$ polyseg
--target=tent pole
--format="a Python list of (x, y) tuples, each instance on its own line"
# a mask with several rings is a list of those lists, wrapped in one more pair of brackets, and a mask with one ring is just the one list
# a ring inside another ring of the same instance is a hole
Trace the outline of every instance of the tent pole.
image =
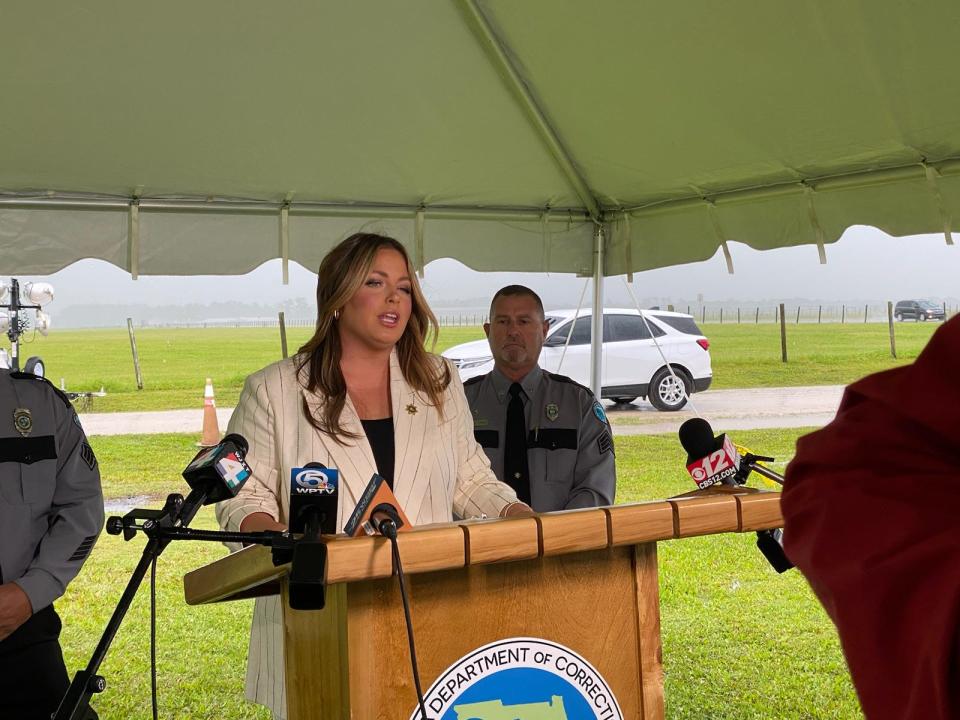
[(602, 379), (603, 309), (604, 305), (603, 296), (604, 278), (603, 274), (604, 260), (604, 230), (602, 224), (596, 224), (595, 236), (593, 287), (593, 298), (591, 336), (591, 388), (598, 401), (601, 397)]

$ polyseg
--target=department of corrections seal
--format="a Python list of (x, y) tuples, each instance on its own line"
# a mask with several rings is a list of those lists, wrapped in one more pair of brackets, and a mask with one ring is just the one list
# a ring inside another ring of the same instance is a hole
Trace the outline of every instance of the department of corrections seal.
[[(429, 716), (438, 720), (499, 720), (506, 717), (522, 720), (623, 720), (622, 711), (608, 684), (589, 662), (568, 648), (545, 639), (520, 637), (501, 640), (479, 648), (459, 660), (439, 676), (424, 697)], [(420, 720), (419, 707), (410, 714), (410, 720)]]
[(551, 402), (545, 406), (545, 414), (549, 421), (555, 421), (559, 416), (559, 408), (557, 404)]

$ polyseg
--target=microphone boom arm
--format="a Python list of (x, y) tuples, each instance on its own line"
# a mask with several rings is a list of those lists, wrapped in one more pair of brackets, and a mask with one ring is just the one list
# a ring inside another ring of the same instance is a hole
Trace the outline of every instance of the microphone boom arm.
[(759, 464), (760, 461), (770, 462), (775, 460), (772, 457), (756, 455), (752, 453), (747, 453), (741, 459), (741, 465), (745, 465), (750, 470), (783, 486), (785, 477), (765, 466)]

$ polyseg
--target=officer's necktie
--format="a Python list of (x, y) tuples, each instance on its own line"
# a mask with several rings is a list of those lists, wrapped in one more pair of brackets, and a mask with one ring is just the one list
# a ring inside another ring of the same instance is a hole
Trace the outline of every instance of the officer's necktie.
[(507, 412), (504, 452), (504, 481), (516, 491), (519, 499), (528, 504), (530, 503), (530, 489), (527, 450), (527, 434), (522, 395), (522, 388), (520, 384), (515, 382), (509, 388), (511, 399), (508, 405)]

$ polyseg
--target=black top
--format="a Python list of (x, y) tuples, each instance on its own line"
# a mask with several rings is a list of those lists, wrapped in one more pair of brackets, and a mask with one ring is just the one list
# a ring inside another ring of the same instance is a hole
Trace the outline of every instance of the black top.
[(367, 420), (360, 420), (373, 452), (378, 472), (385, 480), (392, 490), (395, 458), (395, 443), (393, 423), (391, 417), (381, 419)]

